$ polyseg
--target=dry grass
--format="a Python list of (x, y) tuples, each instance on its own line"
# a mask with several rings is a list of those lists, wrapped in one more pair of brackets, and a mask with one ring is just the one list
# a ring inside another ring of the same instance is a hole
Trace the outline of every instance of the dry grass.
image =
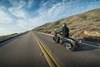
[(15, 36), (19, 34), (15, 33), (13, 34), (4, 36), (0, 36), (0, 42), (7, 39)]
[[(70, 30), (70, 36), (72, 36), (78, 38), (83, 38), (88, 35), (84, 34), (84, 31), (89, 31), (90, 32), (95, 31), (96, 32), (100, 32), (100, 8), (90, 11), (89, 11), (85, 13), (84, 13), (74, 16), (73, 16), (59, 20), (55, 22), (49, 23), (46, 24), (35, 29), (36, 31), (40, 31), (44, 32), (51, 33), (54, 29), (59, 30), (61, 29), (61, 25), (64, 23), (66, 23), (68, 26)], [(97, 37), (96, 35), (95, 38)], [(89, 36), (91, 36), (90, 34)]]

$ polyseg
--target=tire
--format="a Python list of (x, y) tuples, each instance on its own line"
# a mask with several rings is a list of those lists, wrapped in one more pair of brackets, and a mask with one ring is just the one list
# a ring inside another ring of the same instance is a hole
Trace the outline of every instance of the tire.
[(63, 43), (64, 47), (69, 51), (75, 51), (75, 49), (76, 49), (74, 44), (69, 41), (67, 41)]
[(60, 38), (58, 36), (56, 39), (56, 43), (59, 43), (60, 42)]
[(55, 41), (55, 37), (53, 37), (54, 42)]

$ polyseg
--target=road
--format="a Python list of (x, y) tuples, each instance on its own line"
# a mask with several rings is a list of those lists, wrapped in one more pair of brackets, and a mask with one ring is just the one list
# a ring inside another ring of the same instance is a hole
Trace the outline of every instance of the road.
[[(0, 47), (0, 67), (49, 67), (50, 65), (50, 61), (49, 63), (50, 59), (52, 61), (51, 64), (52, 67), (52, 62), (55, 63), (55, 67), (81, 67), (100, 67), (100, 49), (95, 47), (83, 44), (80, 44), (81, 46), (78, 50), (74, 52), (70, 52), (65, 49), (62, 45), (54, 43), (51, 36), (49, 36), (39, 33), (36, 32), (32, 33), (34, 32), (30, 32), (28, 33), (27, 33), (23, 35), (17, 37), (4, 42), (5, 43), (1, 43), (0, 45), (3, 45), (1, 46)], [(44, 48), (43, 50), (40, 48), (38, 39), (41, 41), (46, 48), (46, 49), (50, 51), (50, 53), (52, 56), (51, 58), (49, 54), (48, 54)], [(53, 57), (56, 61), (53, 60), (52, 57)], [(58, 63), (58, 66), (57, 66), (56, 62)], [(35, 38), (39, 38), (37, 39)], [(44, 52), (42, 51), (44, 50)], [(49, 56), (49, 60), (48, 58)]]

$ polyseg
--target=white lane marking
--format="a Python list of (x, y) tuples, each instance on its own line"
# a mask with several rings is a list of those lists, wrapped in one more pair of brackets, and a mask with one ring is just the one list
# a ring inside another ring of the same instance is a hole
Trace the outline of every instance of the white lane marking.
[(46, 35), (53, 37), (54, 35), (49, 34), (40, 32), (39, 33)]
[(97, 46), (85, 43), (80, 43), (82, 44), (93, 47), (98, 48), (100, 48), (100, 46)]

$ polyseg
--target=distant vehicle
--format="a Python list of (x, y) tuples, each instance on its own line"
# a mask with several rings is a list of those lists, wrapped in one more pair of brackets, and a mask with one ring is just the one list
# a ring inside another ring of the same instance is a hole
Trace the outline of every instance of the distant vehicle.
[(79, 46), (79, 43), (75, 40), (73, 38), (67, 37), (65, 37), (61, 34), (63, 33), (60, 33), (56, 32), (53, 38), (54, 42), (59, 43), (64, 46), (67, 50), (71, 51), (75, 51)]

